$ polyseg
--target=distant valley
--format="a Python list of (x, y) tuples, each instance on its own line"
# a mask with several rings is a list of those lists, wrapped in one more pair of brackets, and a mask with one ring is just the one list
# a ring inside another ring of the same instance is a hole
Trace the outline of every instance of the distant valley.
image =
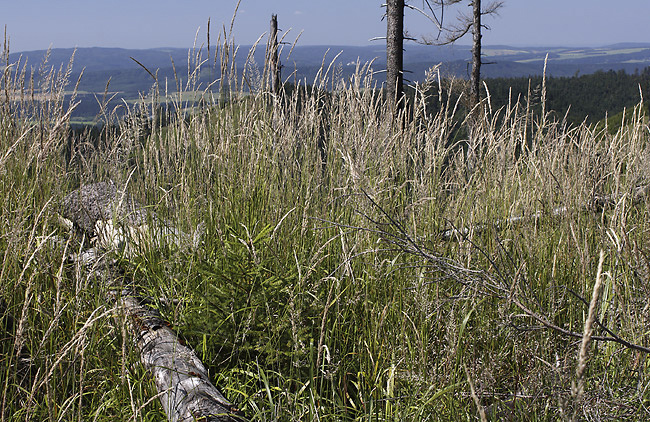
[[(83, 69), (83, 74), (78, 89), (81, 94), (82, 103), (77, 111), (77, 118), (95, 116), (99, 110), (97, 95), (102, 96), (109, 81), (108, 92), (117, 93), (112, 105), (135, 99), (142, 93), (148, 92), (153, 84), (153, 78), (142, 66), (157, 75), (161, 89), (174, 92), (178, 83), (184, 87), (188, 79), (188, 55), (191, 69), (195, 67), (197, 59), (203, 61), (199, 88), (203, 89), (218, 77), (219, 64), (214, 61), (215, 48), (211, 46), (209, 60), (207, 48), (200, 51), (177, 48), (158, 48), (142, 50), (105, 48), (54, 49), (50, 51), (46, 67), (65, 68), (74, 52), (74, 62), (70, 79), (74, 83)], [(544, 62), (548, 53), (546, 75), (556, 77), (568, 77), (593, 73), (599, 70), (621, 70), (632, 73), (650, 65), (650, 44), (625, 43), (595, 48), (484, 46), (484, 64), (482, 71), (483, 78), (508, 78), (541, 75), (544, 69)], [(284, 46), (281, 56), (284, 78), (290, 81), (312, 83), (323, 63), (326, 68), (332, 63), (331, 72), (336, 78), (348, 78), (354, 74), (358, 64), (370, 63), (378, 82), (382, 83), (385, 64), (385, 47), (378, 44), (371, 46), (296, 46), (289, 57), (290, 46)], [(423, 81), (427, 69), (441, 63), (440, 71), (443, 76), (467, 77), (470, 69), (471, 47), (462, 45), (442, 46), (430, 46), (407, 44), (404, 61), (407, 79), (411, 82)], [(44, 50), (10, 54), (9, 62), (25, 66), (28, 72), (34, 69), (36, 77), (46, 55)], [(239, 74), (243, 71), (251, 46), (240, 46), (235, 61)], [(260, 70), (266, 53), (262, 44), (251, 56), (251, 62)]]

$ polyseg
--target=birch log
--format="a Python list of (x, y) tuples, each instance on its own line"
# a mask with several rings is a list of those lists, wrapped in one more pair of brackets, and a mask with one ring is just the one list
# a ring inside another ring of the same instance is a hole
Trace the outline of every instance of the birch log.
[[(152, 377), (168, 421), (173, 422), (200, 421), (245, 421), (239, 411), (210, 383), (207, 370), (191, 348), (181, 343), (175, 333), (157, 312), (141, 303), (133, 292), (126, 290), (114, 298), (124, 314), (133, 342), (139, 353), (141, 362)], [(130, 243), (139, 242), (148, 235), (162, 233), (165, 237), (174, 236), (178, 239), (182, 233), (153, 215), (112, 183), (97, 183), (84, 186), (66, 196), (62, 203), (62, 214), (67, 223), (95, 238), (95, 249), (104, 250), (137, 251)], [(110, 283), (115, 271), (116, 261), (100, 262), (103, 254), (90, 250), (76, 258), (96, 268), (96, 275)], [(156, 231), (146, 230), (148, 222), (159, 226)], [(159, 246), (159, 241), (149, 241), (148, 246)]]

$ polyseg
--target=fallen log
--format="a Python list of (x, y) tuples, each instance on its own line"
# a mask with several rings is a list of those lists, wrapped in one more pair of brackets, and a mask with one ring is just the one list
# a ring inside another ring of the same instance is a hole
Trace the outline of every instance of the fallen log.
[[(232, 403), (227, 400), (209, 380), (207, 370), (191, 348), (182, 344), (175, 333), (156, 311), (143, 304), (136, 294), (127, 287), (114, 295), (113, 299), (123, 312), (132, 341), (140, 355), (140, 361), (151, 376), (156, 387), (161, 404), (170, 422), (201, 421), (244, 421), (242, 414)], [(73, 257), (94, 268), (98, 277), (110, 282), (117, 269), (117, 261), (104, 258), (105, 254), (96, 252), (111, 250), (134, 253), (138, 250), (131, 243), (142, 245), (145, 239), (148, 246), (158, 246), (160, 238), (146, 238), (153, 233), (181, 238), (183, 234), (160, 219), (127, 195), (125, 191), (117, 189), (113, 183), (98, 183), (84, 186), (66, 196), (62, 203), (62, 216), (67, 227), (75, 227), (95, 239), (95, 248)], [(149, 223), (158, 226), (156, 230), (149, 230)]]
[(209, 380), (207, 371), (192, 349), (180, 343), (176, 335), (156, 312), (144, 305), (134, 296), (122, 295), (118, 300), (124, 312), (135, 344), (140, 352), (140, 360), (151, 375), (159, 393), (160, 401), (169, 421), (178, 422), (201, 420), (202, 421), (243, 421), (241, 412), (221, 394)]
[[(451, 227), (440, 232), (441, 238), (446, 241), (460, 240), (468, 237), (470, 233), (479, 234), (491, 228), (499, 231), (505, 228), (527, 223), (535, 223), (547, 216), (558, 217), (565, 215), (571, 210), (564, 206), (553, 208), (550, 213), (545, 213), (538, 211), (528, 216), (515, 216), (498, 220), (491, 224), (479, 224), (471, 226), (459, 228)], [(592, 199), (590, 203), (584, 205), (582, 209), (599, 211), (605, 208), (614, 206), (620, 201), (623, 196), (616, 197), (609, 195), (595, 195)], [(650, 196), (650, 185), (644, 185), (635, 188), (633, 192), (630, 196), (632, 204), (636, 204), (645, 200)]]
[[(447, 229), (441, 232), (442, 239), (448, 241), (458, 239), (463, 239), (468, 237), (470, 233), (479, 234), (491, 228), (493, 228), (498, 231), (508, 227), (510, 227), (528, 222), (537, 222), (546, 215), (542, 212), (538, 211), (529, 216), (517, 216), (495, 221), (492, 225), (484, 224), (480, 224), (468, 227), (460, 228), (453, 228)], [(557, 207), (552, 210), (550, 216), (557, 217), (566, 214), (568, 211), (568, 207)]]

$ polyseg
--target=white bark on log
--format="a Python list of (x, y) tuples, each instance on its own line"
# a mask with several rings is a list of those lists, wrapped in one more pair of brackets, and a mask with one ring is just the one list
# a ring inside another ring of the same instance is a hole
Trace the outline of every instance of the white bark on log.
[(76, 226), (90, 235), (94, 234), (95, 225), (98, 220), (110, 220), (116, 217), (122, 223), (134, 226), (146, 224), (149, 216), (147, 210), (135, 201), (124, 191), (119, 189), (111, 182), (102, 182), (83, 186), (69, 194), (63, 200), (61, 206), (62, 216), (72, 221)]
[[(491, 225), (485, 224), (476, 225), (459, 229), (455, 228), (444, 230), (441, 234), (443, 239), (448, 241), (450, 240), (466, 238), (471, 233), (479, 234), (491, 227), (500, 230), (506, 227), (512, 226), (530, 221), (535, 222), (542, 218), (545, 214), (540, 211), (538, 211), (529, 216), (517, 216), (504, 219), (498, 220)], [(568, 209), (564, 207), (553, 208), (550, 215), (556, 217), (567, 213)]]
[(181, 422), (198, 420), (205, 421), (241, 421), (238, 410), (210, 383), (207, 371), (194, 352), (188, 347), (180, 343), (176, 335), (154, 311), (140, 304), (136, 298), (131, 296), (122, 296), (119, 300), (127, 318), (128, 325), (140, 354), (142, 364), (151, 374), (159, 394), (161, 403), (170, 422)]
[(166, 245), (184, 249), (195, 249), (199, 246), (204, 229), (204, 223), (200, 224), (192, 234), (185, 233), (176, 227), (170, 222), (162, 219), (132, 198), (125, 190), (119, 189), (111, 182), (101, 182), (93, 184), (85, 185), (66, 196), (62, 201), (60, 221), (64, 226), (75, 227), (96, 240), (98, 246), (104, 249), (117, 249), (126, 256), (132, 256), (149, 248), (158, 248)]

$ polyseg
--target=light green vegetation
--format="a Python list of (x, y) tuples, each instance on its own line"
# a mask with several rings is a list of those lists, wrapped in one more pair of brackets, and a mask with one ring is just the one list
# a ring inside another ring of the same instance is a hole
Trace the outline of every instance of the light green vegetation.
[(505, 48), (492, 48), (488, 47), (483, 50), (485, 55), (489, 57), (506, 56), (514, 55), (519, 54), (526, 54), (530, 52), (528, 50), (524, 50)]
[[(628, 125), (628, 130), (632, 130), (635, 125), (641, 124), (646, 128), (648, 124), (648, 106), (645, 102), (639, 109), (639, 107), (629, 110), (625, 109), (619, 113), (612, 115), (601, 120), (596, 124), (595, 129), (598, 132), (605, 130), (611, 135), (614, 135), (621, 130), (622, 125)], [(631, 113), (636, 119), (636, 121), (631, 121), (630, 117)], [(640, 121), (637, 115), (640, 111)]]
[[(514, 420), (607, 419), (648, 420), (649, 384), (647, 355), (614, 342), (594, 342), (588, 350), (584, 379), (576, 376), (580, 340), (546, 328), (515, 304), (521, 303), (554, 325), (582, 334), (601, 249), (604, 253), (602, 294), (597, 302), (597, 318), (627, 341), (647, 346), (650, 242), (647, 200), (634, 201), (634, 188), (650, 183), (648, 128), (637, 113), (613, 135), (586, 126), (566, 127), (515, 105), (498, 111), (485, 107), (470, 147), (449, 141), (455, 125), (466, 124), (452, 102), (436, 116), (426, 115), (419, 92), (406, 115), (393, 118), (363, 69), (353, 81), (333, 82), (324, 68), (319, 89), (296, 89), (281, 100), (260, 89), (244, 97), (238, 81), (232, 81), (228, 105), (197, 107), (194, 112), (144, 131), (140, 117), (123, 120), (118, 131), (107, 126), (103, 139), (92, 144), (78, 140), (68, 149), (67, 110), (62, 107), (65, 73), (43, 88), (49, 101), (20, 102), (11, 95), (22, 83), (6, 74), (0, 83), (0, 292), (4, 301), (0, 380), (2, 421), (163, 420), (162, 410), (130, 344), (123, 322), (109, 298), (107, 285), (88, 277), (87, 269), (66, 259), (82, 245), (57, 224), (56, 210), (61, 198), (81, 183), (111, 179), (188, 234), (202, 221), (207, 225), (203, 245), (194, 252), (166, 249), (122, 259), (122, 266), (208, 366), (217, 387), (253, 421), (476, 420), (478, 402), (485, 412)], [(451, 227), (469, 228), (468, 236), (449, 241), (440, 234)], [(496, 221), (539, 213), (543, 216), (510, 227)], [(399, 247), (408, 235), (429, 259)], [(609, 196), (613, 205), (591, 209), (595, 196)], [(150, 115), (151, 101), (133, 108), (134, 116)], [(584, 395), (572, 394), (572, 384), (584, 383)], [(487, 277), (499, 285), (494, 289), (484, 283)], [(594, 335), (609, 335), (596, 324)], [(566, 207), (567, 213), (553, 214), (556, 207)]]
[[(636, 48), (590, 49), (583, 50), (581, 49), (572, 50), (560, 49), (549, 49), (548, 53), (553, 54), (554, 55), (553, 59), (558, 61), (565, 60), (572, 60), (606, 56), (639, 53), (649, 49), (645, 47)], [(520, 63), (543, 62), (545, 58), (541, 57), (536, 58), (517, 60)], [(505, 54), (502, 51), (501, 54)]]

